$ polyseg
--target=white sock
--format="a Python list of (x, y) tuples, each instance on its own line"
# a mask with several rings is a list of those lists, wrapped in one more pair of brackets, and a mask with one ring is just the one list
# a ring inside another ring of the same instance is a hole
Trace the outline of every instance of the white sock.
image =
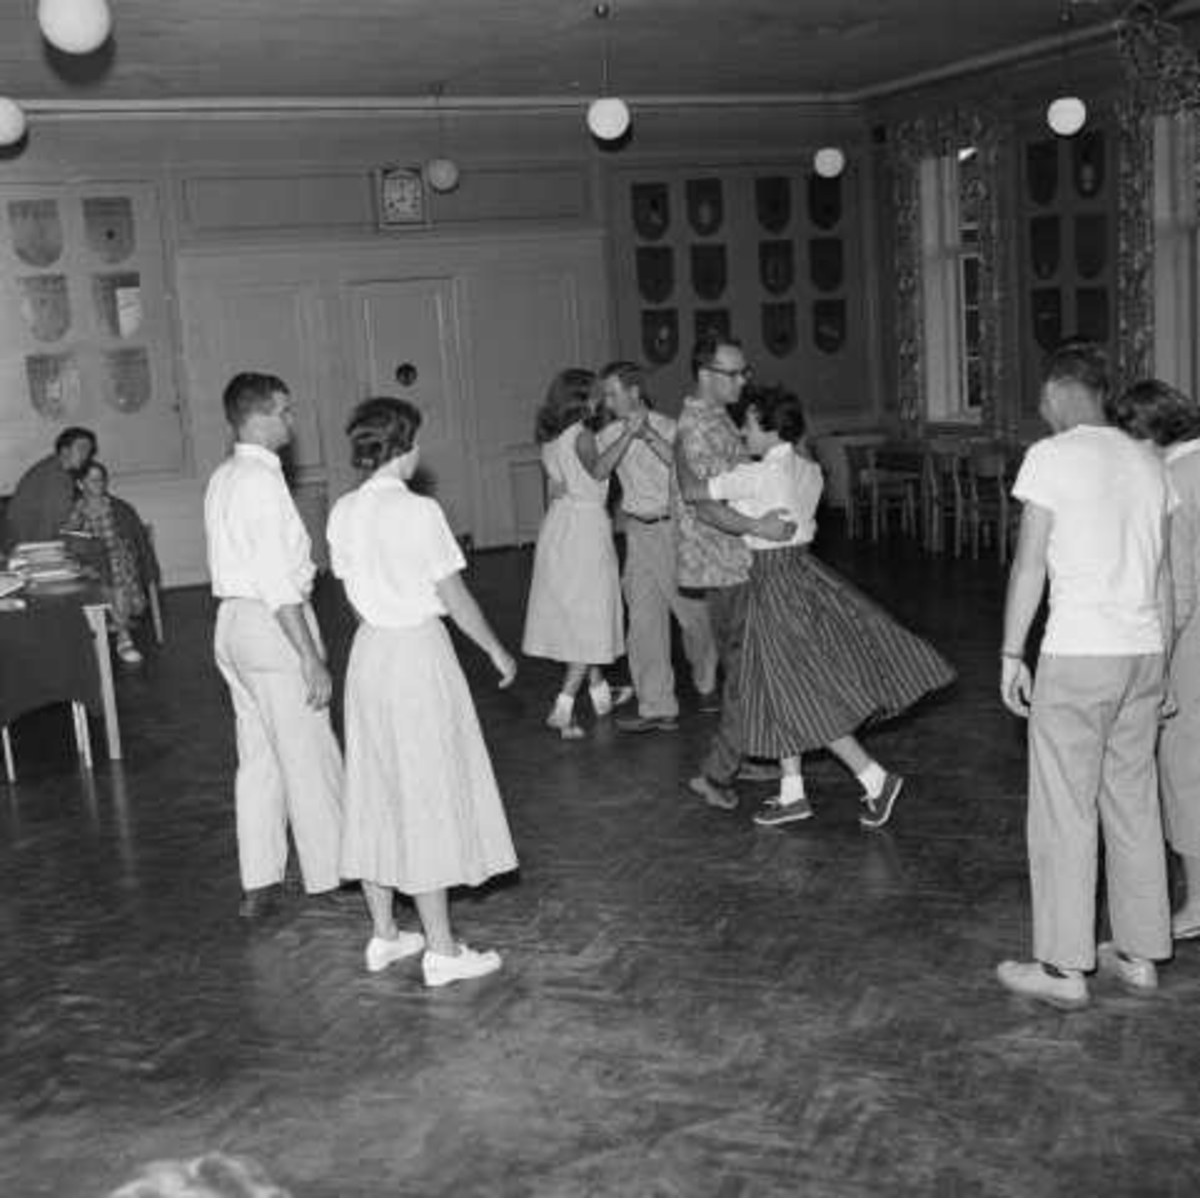
[(573, 714), (574, 696), (560, 692), (556, 697), (553, 710), (553, 716), (560, 718), (565, 722), (569, 722)]
[(872, 761), (857, 777), (867, 796), (872, 799), (878, 798), (882, 791), (887, 775), (885, 770), (876, 762)]
[(589, 686), (589, 693), (592, 699), (594, 705), (602, 707), (611, 705), (612, 699), (612, 694), (610, 686), (607, 680), (601, 680), (599, 683)]
[(782, 805), (789, 805), (805, 798), (805, 786), (803, 776), (784, 774), (781, 780), (781, 789), (779, 799)]

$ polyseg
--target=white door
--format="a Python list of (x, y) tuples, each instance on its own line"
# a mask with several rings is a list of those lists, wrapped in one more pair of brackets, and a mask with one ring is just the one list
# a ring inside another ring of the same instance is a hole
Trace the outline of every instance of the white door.
[(362, 399), (371, 395), (391, 395), (415, 403), (423, 415), (419, 436), (423, 471), (428, 474), (429, 490), (441, 504), (456, 535), (472, 532), (474, 524), (465, 443), (459, 370), (458, 333), (452, 281), (446, 277), (350, 284), (352, 322), (358, 341), (358, 375)]

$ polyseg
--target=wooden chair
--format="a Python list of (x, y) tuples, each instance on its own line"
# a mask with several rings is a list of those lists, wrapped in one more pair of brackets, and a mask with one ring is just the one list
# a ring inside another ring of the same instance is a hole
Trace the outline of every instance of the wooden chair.
[(978, 559), (981, 542), (986, 546), (994, 537), (999, 562), (1003, 567), (1008, 560), (1014, 523), (1014, 506), (1009, 496), (1009, 458), (1003, 446), (983, 445), (972, 448), (967, 457), (966, 494), (967, 516), (970, 535), (972, 557)]
[[(146, 578), (146, 586), (148, 606), (155, 637), (156, 643), (160, 645), (164, 644), (164, 628), (160, 596), (160, 586), (158, 574), (155, 570)], [(143, 522), (149, 547), (156, 560), (155, 539), (153, 526), (147, 522)]]
[(870, 480), (872, 496), (872, 536), (877, 541), (880, 530), (887, 531), (892, 513), (899, 512), (901, 532), (909, 536), (917, 536), (922, 478), (922, 464), (923, 450), (919, 445), (884, 445), (870, 448)]
[(848, 535), (852, 539), (858, 539), (863, 533), (863, 521), (870, 518), (872, 509), (870, 446), (865, 444), (847, 444), (844, 448), (847, 466), (846, 518)]
[(960, 558), (967, 533), (967, 508), (963, 475), (963, 465), (966, 451), (962, 442), (946, 441), (933, 441), (928, 445), (924, 460), (923, 509), (926, 548), (933, 553), (945, 552), (947, 524), (953, 529), (953, 555)]
[[(86, 707), (82, 702), (72, 700), (71, 704), (74, 738), (81, 767), (89, 771), (93, 768), (93, 762)], [(14, 784), (16, 780), (15, 760), (9, 725), (0, 726), (0, 747), (2, 751), (5, 779), (10, 784)]]

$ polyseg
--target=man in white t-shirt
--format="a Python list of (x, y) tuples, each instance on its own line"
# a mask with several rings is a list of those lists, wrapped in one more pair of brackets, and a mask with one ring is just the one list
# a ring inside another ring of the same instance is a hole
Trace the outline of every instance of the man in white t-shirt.
[[(618, 361), (599, 372), (605, 406), (621, 421), (638, 411), (648, 417), (639, 435), (629, 442), (615, 468), (621, 483), (626, 535), (626, 552), (622, 583), (628, 610), (627, 648), (630, 672), (638, 702), (638, 714), (616, 718), (617, 729), (626, 732), (670, 731), (676, 728), (679, 709), (671, 660), (671, 615), (679, 622), (684, 652), (691, 666), (694, 687), (704, 696), (716, 689), (717, 655), (705, 600), (681, 595), (675, 579), (675, 527), (670, 504), (670, 482), (674, 456), (675, 421), (648, 407), (642, 369), (635, 362)], [(597, 447), (604, 451), (619, 438), (623, 425), (615, 422), (597, 434)]]
[[(1166, 522), (1173, 499), (1162, 462), (1153, 449), (1110, 426), (1104, 413), (1109, 390), (1105, 353), (1090, 343), (1070, 342), (1052, 355), (1045, 368), (1040, 413), (1055, 434), (1029, 448), (1012, 493), (1024, 504), (1019, 542), (1008, 585), (1002, 649), (1001, 695), (1010, 711), (1029, 718), (1029, 803), (1027, 827), (1034, 929), (1032, 962), (1003, 961), (996, 972), (1002, 985), (1017, 994), (1071, 1010), (1087, 1005), (1085, 973), (1098, 966), (1134, 992), (1149, 992), (1158, 985), (1154, 960), (1170, 957), (1171, 943), (1165, 855), (1158, 799), (1155, 745), (1164, 694), (1164, 630), (1170, 627), (1164, 546)], [(1096, 946), (1094, 929), (1099, 830), (1103, 829), (1111, 941)], [(1024, 659), (1028, 632), (1049, 576), (1049, 612), (1034, 685)]]

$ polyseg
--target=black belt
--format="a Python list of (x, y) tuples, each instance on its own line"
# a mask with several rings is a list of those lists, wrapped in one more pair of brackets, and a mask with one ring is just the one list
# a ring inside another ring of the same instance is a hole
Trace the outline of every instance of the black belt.
[(629, 518), (645, 525), (651, 525), (667, 521), (671, 519), (670, 513), (650, 517), (638, 515), (627, 511), (625, 515)]

